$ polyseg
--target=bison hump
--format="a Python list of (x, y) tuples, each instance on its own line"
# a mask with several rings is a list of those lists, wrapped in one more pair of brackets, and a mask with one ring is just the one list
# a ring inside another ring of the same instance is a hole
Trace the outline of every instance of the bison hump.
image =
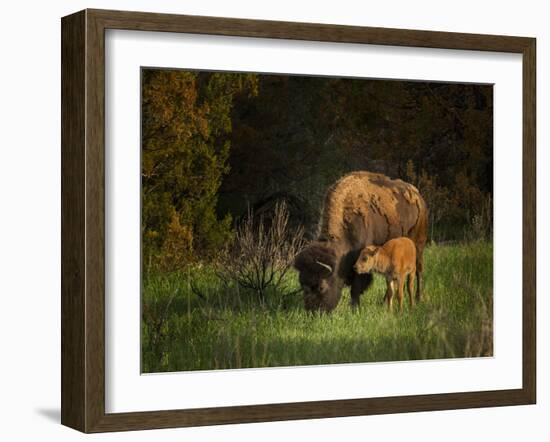
[(424, 203), (416, 187), (399, 179), (391, 179), (385, 175), (363, 171), (349, 174), (343, 177), (327, 191), (321, 223), (321, 236), (331, 240), (339, 240), (346, 239), (351, 221), (357, 224), (357, 217), (361, 218), (368, 229), (388, 232), (384, 236), (390, 237), (405, 235), (412, 229), (418, 220)]

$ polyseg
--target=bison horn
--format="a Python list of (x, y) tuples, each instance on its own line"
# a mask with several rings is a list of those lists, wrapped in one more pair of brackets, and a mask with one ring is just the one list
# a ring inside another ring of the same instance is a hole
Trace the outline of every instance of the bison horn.
[(317, 260), (316, 263), (323, 267), (329, 271), (329, 273), (332, 273), (332, 267), (329, 265), (321, 262)]

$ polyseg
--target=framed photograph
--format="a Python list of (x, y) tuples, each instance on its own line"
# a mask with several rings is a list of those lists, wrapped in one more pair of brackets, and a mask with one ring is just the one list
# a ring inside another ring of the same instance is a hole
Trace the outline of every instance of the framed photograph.
[(536, 402), (536, 273), (535, 42), (534, 38), (84, 9), (62, 20), (62, 423), (84, 433), (529, 404)]

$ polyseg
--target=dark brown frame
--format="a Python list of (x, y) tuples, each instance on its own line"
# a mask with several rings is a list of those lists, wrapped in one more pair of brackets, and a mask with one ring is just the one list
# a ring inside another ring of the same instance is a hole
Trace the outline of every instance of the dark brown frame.
[[(99, 10), (85, 10), (62, 18), (62, 339), (62, 396), (61, 423), (84, 432), (98, 432), (346, 416), (528, 404), (536, 402), (536, 172), (536, 42), (534, 38), (315, 24)], [(105, 184), (104, 175), (105, 132), (104, 35), (105, 29), (120, 29), (352, 43), (520, 53), (523, 57), (523, 386), (519, 389), (406, 396), (178, 410), (105, 414), (104, 249)]]

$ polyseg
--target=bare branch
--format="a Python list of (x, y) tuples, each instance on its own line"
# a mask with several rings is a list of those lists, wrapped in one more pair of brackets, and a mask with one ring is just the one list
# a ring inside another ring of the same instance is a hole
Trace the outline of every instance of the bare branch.
[(220, 261), (222, 277), (223, 281), (232, 280), (242, 287), (255, 291), (261, 299), (270, 288), (276, 291), (282, 291), (286, 276), (292, 265), (295, 255), (300, 251), (304, 244), (304, 230), (302, 226), (292, 233), (289, 228), (289, 213), (285, 203), (276, 203), (272, 218), (266, 220), (263, 214), (255, 218), (251, 209), (236, 231), (234, 242), (222, 255)]

